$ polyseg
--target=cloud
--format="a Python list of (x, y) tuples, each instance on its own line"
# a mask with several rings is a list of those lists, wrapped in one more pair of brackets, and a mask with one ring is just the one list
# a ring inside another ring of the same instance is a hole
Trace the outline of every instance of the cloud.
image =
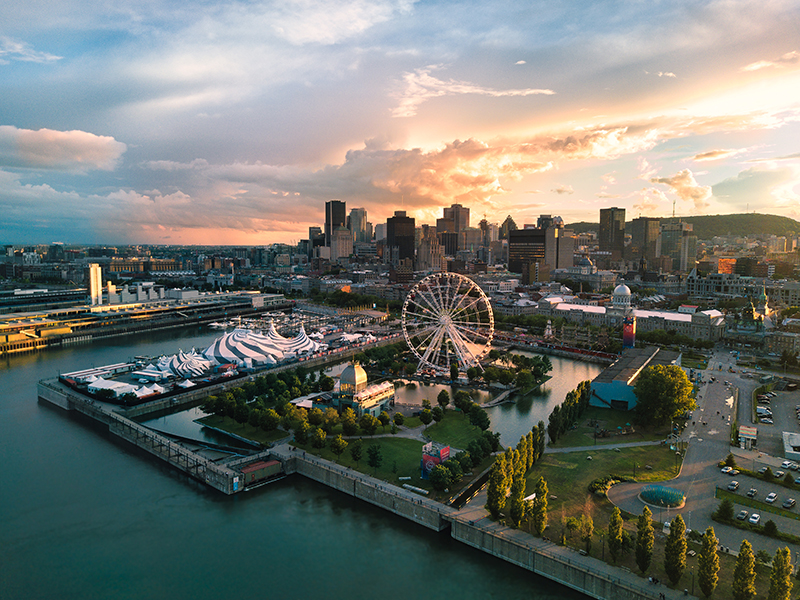
[(800, 52), (796, 51), (791, 51), (772, 61), (767, 60), (763, 60), (752, 63), (742, 67), (742, 71), (754, 71), (766, 68), (773, 67), (779, 68), (788, 65), (794, 64), (800, 61)]
[(601, 179), (607, 183), (611, 185), (615, 184), (616, 182), (616, 178), (613, 172), (612, 173), (608, 173), (601, 176)]
[(535, 95), (553, 95), (554, 91), (547, 89), (536, 89), (532, 88), (520, 89), (498, 90), (479, 86), (471, 83), (452, 79), (442, 80), (431, 75), (432, 71), (443, 68), (439, 65), (433, 65), (403, 74), (404, 89), (398, 96), (398, 104), (391, 114), (395, 117), (410, 117), (416, 115), (419, 106), (429, 99), (444, 96), (469, 94), (496, 97), (515, 97)]
[(574, 189), (569, 185), (561, 185), (556, 188), (552, 189), (551, 191), (556, 193), (560, 195), (567, 194), (572, 194), (574, 193)]
[(686, 168), (671, 177), (665, 178), (651, 178), (649, 182), (664, 184), (670, 187), (672, 192), (676, 194), (680, 199), (693, 201), (696, 209), (700, 210), (704, 209), (709, 205), (707, 201), (712, 196), (712, 190), (711, 186), (700, 186), (696, 181), (691, 171)]
[(620, 198), (623, 197), (619, 194), (610, 194), (605, 192), (601, 192), (596, 194), (597, 198), (612, 199)]
[(730, 149), (718, 149), (700, 153), (694, 156), (692, 160), (699, 162), (717, 160), (733, 156), (741, 152), (740, 150)]
[(526, 61), (524, 60), (520, 60), (516, 62), (515, 65), (522, 65), (526, 64)]
[(779, 206), (790, 208), (795, 214), (800, 208), (800, 166), (794, 165), (784, 165), (776, 168), (754, 167), (741, 172), (734, 177), (728, 178), (713, 186), (714, 195), (725, 200), (729, 204), (735, 206), (741, 210), (745, 209), (770, 211)]
[(640, 213), (651, 214), (661, 213), (663, 204), (670, 203), (664, 192), (656, 188), (643, 188), (636, 193), (636, 199), (633, 205), (634, 210)]
[(21, 129), (11, 126), (0, 126), (0, 166), (10, 167), (61, 170), (84, 172), (88, 170), (113, 170), (126, 149), (126, 145), (108, 136), (100, 136), (82, 131), (56, 131), (48, 129), (33, 130)]
[(17, 41), (5, 36), (0, 36), (0, 64), (8, 64), (9, 60), (43, 63), (56, 61), (61, 59), (62, 57), (34, 50), (26, 43)]

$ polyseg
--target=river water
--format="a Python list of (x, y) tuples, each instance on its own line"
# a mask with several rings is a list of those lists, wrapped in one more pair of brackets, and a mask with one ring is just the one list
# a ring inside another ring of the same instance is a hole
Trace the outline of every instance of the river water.
[(135, 355), (152, 355), (205, 347), (219, 334), (208, 330), (189, 329), (107, 340), (63, 349), (0, 358), (0, 454), (3, 478), (0, 490), (0, 598), (77, 600), (161, 598), (196, 600), (228, 598), (387, 598), (443, 597), (554, 600), (577, 600), (583, 596), (451, 540), (299, 476), (229, 498), (188, 478), (126, 444), (113, 439), (85, 419), (37, 402), (35, 381), (73, 370), (127, 360)]

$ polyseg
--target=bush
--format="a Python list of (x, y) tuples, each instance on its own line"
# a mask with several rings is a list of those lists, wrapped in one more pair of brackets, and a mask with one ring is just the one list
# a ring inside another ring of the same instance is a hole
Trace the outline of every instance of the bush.
[(778, 528), (775, 522), (770, 519), (764, 525), (764, 534), (772, 537), (776, 537), (779, 532)]

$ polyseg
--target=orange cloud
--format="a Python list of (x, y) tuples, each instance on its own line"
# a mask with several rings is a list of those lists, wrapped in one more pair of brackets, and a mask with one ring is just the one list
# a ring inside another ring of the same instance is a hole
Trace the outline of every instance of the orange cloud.
[(695, 208), (699, 210), (705, 208), (709, 205), (707, 201), (712, 196), (712, 190), (710, 186), (699, 186), (690, 170), (684, 169), (671, 177), (665, 178), (651, 178), (649, 182), (665, 184), (670, 187), (673, 193), (683, 200), (690, 200), (694, 202)]
[(47, 129), (33, 130), (21, 129), (11, 126), (0, 126), (0, 166), (61, 170), (85, 171), (95, 169), (112, 171), (127, 148), (125, 144), (117, 141), (113, 137), (96, 135), (91, 133), (76, 130), (63, 132)]

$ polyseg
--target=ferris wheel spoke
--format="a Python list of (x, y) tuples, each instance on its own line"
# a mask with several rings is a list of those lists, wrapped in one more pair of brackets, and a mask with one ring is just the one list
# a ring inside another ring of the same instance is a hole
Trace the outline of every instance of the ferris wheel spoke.
[[(427, 314), (428, 317), (434, 319), (438, 319), (438, 315), (432, 310), (426, 306), (417, 302), (416, 300), (410, 300), (409, 303), (419, 308), (422, 312)], [(421, 316), (421, 314), (415, 311), (412, 314)]]
[(426, 349), (422, 357), (423, 361), (430, 363), (430, 357), (433, 352), (438, 351), (441, 347), (442, 339), (444, 336), (444, 328), (442, 327), (435, 330), (435, 334), (432, 342)]
[[(471, 302), (460, 307), (452, 313), (454, 317), (471, 308), (477, 304), (483, 301), (483, 297), (479, 296), (474, 298)], [(462, 301), (460, 299), (459, 303)]]
[(468, 354), (474, 362), (476, 358), (469, 348), (464, 340), (455, 328), (451, 327), (448, 333), (452, 341), (461, 364), (465, 366), (470, 362), (467, 358)]
[(441, 306), (438, 302), (433, 291), (428, 288), (426, 288), (424, 292), (421, 285), (418, 289), (420, 296), (425, 299), (432, 308), (434, 313), (441, 312)]
[(421, 348), (425, 347), (429, 340), (435, 335), (436, 331), (436, 327), (429, 327), (427, 328), (415, 333), (414, 338), (419, 340), (416, 348)]
[(477, 338), (488, 339), (487, 336), (474, 329), (469, 328), (458, 325), (454, 323), (453, 327), (460, 332), (462, 332), (468, 338)]

